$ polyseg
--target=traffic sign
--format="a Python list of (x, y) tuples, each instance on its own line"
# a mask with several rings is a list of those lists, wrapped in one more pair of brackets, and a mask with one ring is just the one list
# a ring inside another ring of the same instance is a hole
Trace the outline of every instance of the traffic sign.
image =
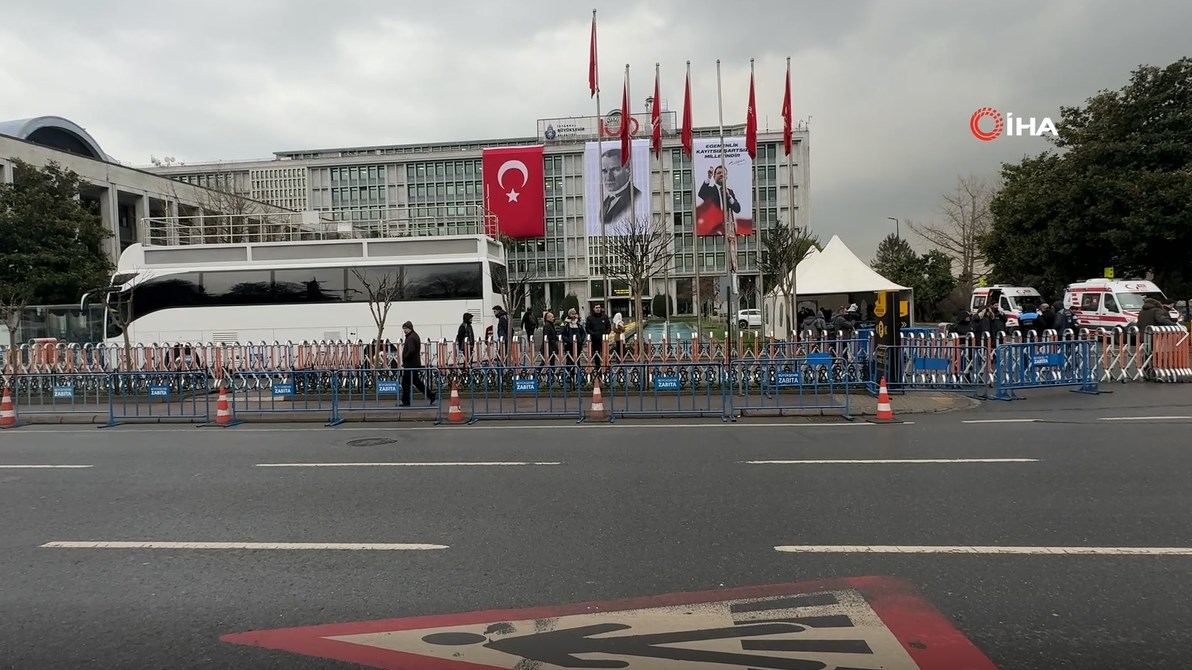
[(679, 670), (774, 668), (820, 669), (881, 668), (888, 670), (997, 670), (990, 660), (915, 592), (906, 581), (884, 577), (862, 577), (813, 582), (761, 586), (539, 608), (487, 611), (248, 632), (223, 636), (223, 642), (261, 647), (390, 670), (519, 670), (525, 668), (665, 668)]
[(1114, 267), (1104, 267), (1104, 278), (1109, 279), (1114, 279)]

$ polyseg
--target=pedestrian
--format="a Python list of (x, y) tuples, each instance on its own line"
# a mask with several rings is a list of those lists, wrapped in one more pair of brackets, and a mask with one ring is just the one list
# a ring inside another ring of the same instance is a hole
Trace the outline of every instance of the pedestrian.
[(497, 352), (496, 359), (499, 366), (504, 365), (506, 348), (508, 344), (510, 336), (509, 315), (501, 305), (497, 305), (493, 307), (493, 314), (497, 321), (495, 332), (497, 347)]
[(594, 366), (594, 371), (599, 374), (603, 360), (603, 355), (605, 337), (612, 332), (612, 324), (608, 316), (604, 311), (602, 303), (596, 303), (585, 321), (585, 327), (590, 344)]
[(553, 366), (558, 364), (559, 342), (559, 336), (555, 326), (556, 317), (553, 312), (547, 311), (544, 315), (543, 331), (542, 338), (542, 351), (544, 364), (548, 366)]
[(571, 308), (563, 325), (561, 341), (568, 370), (568, 375), (573, 386), (578, 383), (578, 375), (586, 338), (584, 330), (584, 325), (580, 320), (577, 308)]
[(402, 353), (401, 407), (409, 407), (412, 403), (412, 389), (416, 389), (430, 400), (432, 407), (437, 401), (437, 394), (428, 388), (423, 379), (422, 353), (420, 336), (415, 332), (412, 322), (407, 321), (401, 326), (405, 336)]
[(524, 313), (521, 324), (525, 332), (528, 343), (533, 343), (535, 333), (538, 327), (537, 319), (532, 309), (527, 308)]
[(618, 312), (614, 316), (612, 322), (612, 352), (611, 357), (615, 358), (616, 362), (623, 362), (624, 352), (624, 343), (626, 328), (622, 313)]
[(470, 366), (475, 346), (475, 337), (472, 321), (474, 317), (471, 313), (465, 312), (462, 317), (462, 321), (457, 332), (456, 345), (462, 359), (463, 367), (466, 368)]

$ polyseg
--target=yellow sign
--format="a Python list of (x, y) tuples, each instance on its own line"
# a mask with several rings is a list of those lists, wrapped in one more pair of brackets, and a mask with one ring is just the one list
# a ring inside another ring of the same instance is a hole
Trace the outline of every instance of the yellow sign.
[(874, 306), (874, 314), (878, 319), (885, 317), (887, 310), (887, 292), (878, 292)]
[(1104, 278), (1109, 279), (1114, 279), (1114, 267), (1105, 267), (1104, 270)]
[(983, 288), (987, 286), (987, 281), (985, 277), (980, 277), (978, 280), (978, 286)]
[(904, 300), (899, 302), (899, 313), (900, 317), (907, 317), (909, 314), (909, 301)]
[(887, 329), (884, 322), (878, 321), (876, 328), (876, 333), (879, 340), (885, 338), (887, 333)]

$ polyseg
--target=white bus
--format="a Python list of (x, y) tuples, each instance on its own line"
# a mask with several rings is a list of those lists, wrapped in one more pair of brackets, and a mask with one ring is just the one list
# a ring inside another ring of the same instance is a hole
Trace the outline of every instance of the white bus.
[[(499, 303), (507, 279), (503, 246), (488, 237), (475, 235), (405, 238), (169, 246), (133, 244), (122, 253), (110, 287), (84, 296), (84, 302), (105, 291), (113, 294), (108, 303), (129, 312), (129, 341), (135, 344), (374, 340), (377, 331), (370, 307), (368, 285), (375, 287), (386, 276), (396, 292), (386, 319), (385, 339), (401, 341), (401, 324), (409, 319), (424, 340), (454, 338), (464, 313), (471, 312), (477, 339), (483, 337), (485, 325), (494, 323), (492, 308)], [(109, 311), (105, 316), (105, 342), (122, 345), (124, 339), (118, 318)]]

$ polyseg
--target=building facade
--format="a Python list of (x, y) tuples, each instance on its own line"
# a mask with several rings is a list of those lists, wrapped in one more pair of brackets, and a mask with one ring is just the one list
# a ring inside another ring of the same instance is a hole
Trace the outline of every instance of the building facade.
[[(599, 175), (585, 174), (584, 146), (599, 139), (611, 148), (617, 141), (603, 118), (585, 117), (539, 120), (537, 136), (506, 139), (277, 152), (270, 160), (158, 166), (147, 170), (192, 186), (231, 186), (246, 198), (305, 213), (308, 219), (339, 222), (340, 230), (366, 236), (478, 234), (486, 232), (482, 154), (488, 148), (543, 145), (545, 233), (541, 238), (513, 240), (506, 248), (511, 280), (528, 277), (530, 297), (540, 307), (559, 308), (567, 295), (574, 295), (582, 306), (597, 300), (608, 301), (611, 310), (629, 314), (629, 290), (612, 282), (609, 297), (593, 260), (599, 253), (599, 238), (590, 236), (585, 225), (585, 185)], [(663, 112), (663, 156), (650, 158), (649, 196), (651, 216), (667, 218), (673, 231), (673, 257), (669, 268), (652, 279), (649, 294), (670, 294), (677, 314), (694, 314), (697, 292), (706, 312), (725, 309), (726, 238), (695, 236), (695, 191), (705, 175), (693, 175), (693, 161), (684, 154), (671, 112)], [(785, 155), (782, 132), (759, 132), (756, 160), (751, 162), (754, 234), (738, 238), (741, 307), (753, 306), (760, 295), (758, 262), (762, 232), (778, 225), (810, 226), (808, 129), (802, 125), (794, 131), (791, 159)], [(649, 114), (633, 114), (637, 138), (648, 138)], [(718, 138), (719, 128), (696, 128), (692, 134), (697, 138)], [(744, 126), (725, 127), (725, 137), (743, 137)]]
[[(281, 216), (286, 212), (285, 206), (244, 199), (236, 203), (228, 202), (234, 198), (225, 190), (206, 188), (207, 184), (186, 183), (121, 164), (105, 153), (95, 139), (82, 126), (61, 117), (46, 116), (29, 119), (0, 122), (0, 182), (12, 183), (14, 162), (20, 161), (39, 167), (53, 162), (78, 174), (84, 183), (80, 195), (83, 201), (97, 204), (103, 225), (112, 233), (107, 251), (114, 266), (123, 250), (133, 243), (145, 241), (143, 222), (154, 218), (167, 219), (194, 213), (232, 213), (228, 209), (249, 210)], [(272, 192), (271, 202), (287, 202), (285, 193), (279, 189)], [(295, 204), (304, 204), (297, 200), (290, 200)]]

